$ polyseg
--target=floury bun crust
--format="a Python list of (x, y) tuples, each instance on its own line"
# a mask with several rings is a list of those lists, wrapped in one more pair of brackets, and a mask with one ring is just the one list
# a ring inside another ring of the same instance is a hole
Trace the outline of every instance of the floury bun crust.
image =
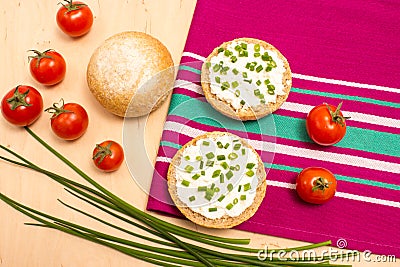
[[(262, 40), (251, 38), (240, 38), (220, 44), (220, 46), (215, 48), (202, 65), (201, 78), (201, 84), (206, 98), (212, 107), (228, 117), (238, 120), (246, 121), (247, 120), (257, 120), (277, 110), (287, 100), (292, 84), (292, 76), (289, 64), (286, 58), (272, 45)], [(284, 86), (285, 95), (277, 95), (276, 103), (269, 102), (247, 109), (242, 109), (236, 110), (227, 102), (219, 98), (211, 92), (210, 79), (210, 71), (206, 66), (207, 62), (211, 62), (211, 58), (218, 55), (218, 49), (222, 48), (226, 49), (228, 45), (233, 42), (244, 42), (250, 44), (258, 44), (265, 49), (275, 51), (280, 59), (284, 62), (285, 72), (283, 76), (282, 83)]]
[(87, 83), (91, 92), (100, 104), (111, 113), (123, 117), (137, 117), (145, 115), (158, 108), (164, 101), (167, 97), (173, 86), (174, 80), (174, 74), (173, 61), (169, 52), (165, 46), (157, 39), (145, 33), (139, 32), (129, 31), (116, 34), (107, 39), (94, 51), (87, 68)]
[[(168, 189), (171, 197), (177, 207), (183, 215), (193, 222), (199, 225), (210, 228), (231, 228), (247, 220), (253, 216), (258, 209), (265, 196), (267, 184), (266, 183), (266, 174), (263, 163), (260, 157), (258, 156), (258, 168), (255, 173), (258, 180), (258, 184), (255, 198), (252, 204), (242, 212), (239, 216), (233, 217), (226, 215), (220, 218), (212, 219), (206, 217), (194, 211), (179, 199), (177, 192), (176, 168), (180, 163), (182, 159), (183, 153), (187, 147), (195, 144), (199, 140), (226, 135), (233, 135), (226, 132), (210, 132), (193, 139), (183, 146), (175, 155), (172, 160), (169, 168), (167, 177), (168, 181)], [(236, 139), (239, 139), (242, 145), (248, 148), (258, 155), (254, 149), (246, 142), (242, 139), (235, 136)]]

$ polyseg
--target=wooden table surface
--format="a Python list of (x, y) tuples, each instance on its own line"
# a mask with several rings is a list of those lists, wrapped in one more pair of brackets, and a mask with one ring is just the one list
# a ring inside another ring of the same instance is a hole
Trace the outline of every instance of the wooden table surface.
[[(91, 95), (86, 84), (86, 67), (92, 52), (106, 38), (116, 33), (129, 30), (141, 31), (151, 34), (164, 43), (171, 53), (176, 65), (179, 62), (195, 6), (195, 0), (128, 0), (124, 1), (100, 0), (85, 0), (94, 13), (94, 24), (88, 35), (74, 39), (67, 36), (56, 26), (55, 15), (59, 7), (56, 0), (2, 1), (0, 9), (0, 41), (1, 61), (0, 65), (1, 97), (9, 90), (20, 84), (31, 85), (40, 91), (44, 99), (44, 106), (48, 107), (62, 98), (67, 102), (74, 102), (82, 104), (88, 112), (90, 121), (88, 129), (84, 136), (77, 140), (71, 142), (60, 140), (51, 132), (49, 119), (51, 115), (43, 113), (39, 119), (31, 128), (46, 141), (60, 151), (101, 184), (140, 209), (144, 210), (147, 202), (146, 188), (151, 180), (154, 163), (168, 106), (167, 102), (157, 111), (146, 117), (129, 120), (131, 132), (123, 137), (124, 120), (105, 111)], [(0, 267), (32, 267), (55, 266), (71, 267), (82, 266), (88, 267), (148, 265), (118, 252), (57, 231), (24, 225), (24, 222), (34, 222), (0, 201)], [(120, 234), (100, 224), (61, 205), (56, 199), (60, 199), (97, 215), (104, 215), (78, 201), (64, 191), (62, 187), (41, 174), (0, 162), (0, 192), (16, 200), (47, 213), (113, 234)], [(31, 138), (23, 129), (11, 125), (1, 118), (0, 123), (0, 143), (7, 146), (29, 158), (37, 164), (82, 182), (80, 178)], [(67, 63), (67, 74), (63, 82), (53, 87), (45, 87), (34, 81), (29, 72), (27, 49), (45, 50), (50, 48), (55, 49), (63, 55)], [(95, 144), (108, 139), (112, 139), (122, 143), (125, 137), (131, 145), (141, 147), (145, 144), (145, 150), (129, 151), (131, 165), (124, 164), (116, 173), (103, 173), (97, 170), (92, 163), (91, 154)], [(306, 243), (234, 230), (215, 230), (199, 229), (189, 221), (163, 217), (166, 220), (186, 227), (224, 236), (250, 238), (254, 247), (262, 247), (265, 243), (270, 247), (285, 247), (302, 245)], [(400, 263), (368, 263), (363, 262), (353, 262), (353, 266), (396, 266)]]

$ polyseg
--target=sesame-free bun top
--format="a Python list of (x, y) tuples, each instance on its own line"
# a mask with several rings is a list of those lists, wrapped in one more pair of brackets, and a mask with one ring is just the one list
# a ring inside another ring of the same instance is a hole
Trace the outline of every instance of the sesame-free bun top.
[(105, 40), (94, 52), (89, 62), (87, 69), (87, 80), (88, 86), (91, 92), (100, 104), (110, 112), (121, 117), (137, 117), (145, 115), (158, 108), (166, 98), (173, 86), (174, 80), (174, 74), (173, 61), (169, 52), (165, 46), (157, 39), (145, 33), (130, 31), (116, 34)]
[(272, 45), (262, 40), (251, 38), (239, 38), (223, 43), (214, 49), (207, 58), (202, 66), (201, 79), (202, 88), (206, 98), (212, 107), (227, 116), (237, 120), (257, 120), (277, 110), (286, 100), (289, 94), (292, 83), (291, 71), (287, 59), (281, 54), (279, 50)]

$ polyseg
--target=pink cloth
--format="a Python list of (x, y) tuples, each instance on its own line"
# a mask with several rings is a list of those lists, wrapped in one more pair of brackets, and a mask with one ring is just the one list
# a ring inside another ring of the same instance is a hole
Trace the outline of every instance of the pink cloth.
[[(293, 88), (287, 101), (289, 105), (278, 110), (269, 119), (273, 118), (276, 128), (275, 141), (278, 146), (272, 158), (268, 152), (258, 151), (269, 168), (267, 176), (268, 185), (266, 197), (259, 210), (251, 219), (237, 227), (238, 229), (311, 242), (347, 240), (349, 249), (370, 250), (375, 253), (400, 255), (400, 55), (400, 1), (366, 1), (362, 0), (323, 2), (296, 0), (273, 1), (251, 0), (233, 1), (199, 0), (197, 5), (181, 62), (182, 66), (177, 79), (189, 82), (191, 86), (176, 86), (158, 155), (147, 208), (176, 216), (182, 216), (169, 197), (166, 184), (168, 160), (173, 157), (179, 147), (194, 137), (191, 133), (174, 129), (178, 125), (185, 125), (193, 129), (208, 131), (216, 130), (226, 130), (253, 140), (265, 140), (271, 136), (262, 133), (253, 123), (245, 123), (246, 131), (242, 131), (213, 109), (205, 102), (198, 88), (201, 62), (194, 62), (207, 56), (212, 50), (223, 42), (240, 37), (250, 37), (262, 39), (276, 46), (289, 61), (293, 74)], [(304, 121), (306, 114), (300, 107), (310, 107), (326, 102), (336, 105), (343, 100), (344, 113), (348, 112), (352, 115), (345, 138), (333, 147), (321, 147), (310, 142), (304, 129)], [(298, 198), (294, 190), (283, 185), (293, 184), (299, 170), (309, 166), (321, 166), (329, 169), (338, 177), (338, 194), (331, 202), (318, 206), (305, 203)], [(212, 122), (196, 118), (197, 114), (222, 121), (229, 127), (224, 129)], [(184, 106), (185, 101), (191, 101), (189, 107)], [(325, 156), (318, 156), (320, 151), (326, 152)]]

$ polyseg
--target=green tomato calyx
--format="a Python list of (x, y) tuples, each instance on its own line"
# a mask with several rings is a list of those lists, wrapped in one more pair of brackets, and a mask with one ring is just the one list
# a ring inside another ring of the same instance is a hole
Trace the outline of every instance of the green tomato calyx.
[(11, 104), (11, 110), (14, 110), (20, 106), (26, 106), (24, 107), (30, 106), (33, 104), (29, 104), (26, 102), (26, 98), (30, 91), (28, 88), (27, 91), (23, 93), (19, 92), (18, 88), (19, 90), (20, 85), (18, 85), (15, 89), (13, 96), (7, 99), (7, 103)]
[(97, 163), (97, 164), (101, 164), (101, 163), (107, 155), (108, 156), (112, 156), (111, 145), (112, 147), (113, 142), (109, 142), (106, 146), (101, 146), (100, 144), (96, 144), (96, 149), (98, 150), (95, 154), (92, 159), (98, 162)]

